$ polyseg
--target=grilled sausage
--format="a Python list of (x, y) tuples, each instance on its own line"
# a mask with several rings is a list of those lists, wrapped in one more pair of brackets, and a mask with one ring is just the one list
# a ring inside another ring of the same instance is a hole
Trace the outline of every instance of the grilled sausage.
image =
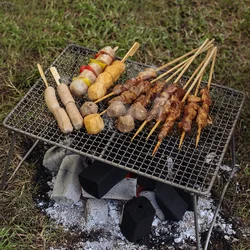
[(59, 108), (60, 106), (58, 102), (56, 97), (55, 90), (53, 87), (50, 86), (45, 89), (44, 96), (45, 102), (50, 112), (53, 113), (54, 109)]
[(78, 130), (82, 128), (83, 126), (83, 118), (80, 113), (77, 107), (74, 102), (69, 102), (68, 104), (67, 102), (66, 108), (67, 114), (68, 114), (71, 121), (75, 129)]
[(62, 83), (57, 86), (57, 92), (64, 106), (66, 106), (68, 103), (73, 102), (73, 103), (75, 102), (71, 94), (67, 85), (63, 83)]
[(73, 127), (72, 126), (69, 118), (66, 112), (63, 108), (59, 107), (56, 108), (52, 111), (54, 112), (52, 112), (55, 118), (60, 129), (63, 133), (68, 133), (73, 131)]

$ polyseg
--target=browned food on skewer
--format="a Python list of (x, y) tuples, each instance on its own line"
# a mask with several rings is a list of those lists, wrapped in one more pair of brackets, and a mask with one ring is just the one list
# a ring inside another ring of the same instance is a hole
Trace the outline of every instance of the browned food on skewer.
[(129, 90), (131, 87), (137, 85), (142, 81), (148, 80), (152, 78), (156, 77), (156, 70), (155, 70), (151, 68), (146, 68), (146, 69), (138, 74), (137, 77), (133, 78), (130, 79), (125, 82), (125, 84), (119, 84), (115, 85), (112, 91), (108, 94), (95, 101), (95, 103), (97, 103), (109, 97), (114, 95), (118, 95), (125, 91)]
[(210, 123), (211, 123), (211, 120), (209, 116), (209, 111), (210, 107), (212, 104), (212, 100), (209, 93), (208, 87), (204, 87), (206, 88), (201, 89), (200, 93), (201, 95), (202, 105), (203, 106), (198, 109), (198, 113), (196, 121), (198, 126), (198, 130), (196, 142), (196, 148), (198, 144), (200, 138), (201, 130), (205, 127)]
[(178, 126), (181, 130), (182, 128), (182, 133), (179, 145), (179, 150), (182, 144), (186, 133), (188, 133), (191, 131), (192, 121), (196, 118), (199, 108), (200, 108), (198, 104), (201, 100), (201, 98), (196, 96), (197, 95), (190, 95), (187, 100), (188, 104), (185, 106), (184, 110), (184, 114), (181, 122), (179, 122)]
[(158, 141), (156, 146), (155, 147), (152, 155), (154, 155), (156, 153), (162, 142), (168, 134), (171, 129), (174, 125), (175, 121), (180, 117), (182, 108), (182, 104), (180, 100), (176, 95), (172, 95), (170, 101), (171, 102), (169, 115), (166, 118), (164, 123), (161, 128), (160, 132), (158, 136)]
[(145, 93), (149, 90), (151, 86), (149, 81), (140, 81), (137, 86), (132, 86), (130, 89), (123, 92), (120, 95), (113, 98), (109, 101), (109, 104), (114, 101), (121, 101), (125, 104), (130, 104), (139, 96), (143, 93)]
[[(160, 123), (164, 121), (169, 114), (171, 110), (171, 100), (168, 100), (163, 107), (159, 109), (159, 111), (157, 115), (154, 119), (157, 121), (153, 128), (151, 130), (146, 139), (147, 140), (153, 133), (159, 125)], [(175, 95), (180, 101), (183, 98), (184, 94), (184, 89), (180, 87), (178, 87), (176, 91), (173, 95)]]
[(161, 93), (159, 97), (156, 97), (153, 103), (153, 105), (151, 109), (148, 113), (148, 115), (147, 117), (138, 129), (135, 134), (132, 138), (131, 141), (140, 133), (147, 123), (151, 121), (157, 117), (159, 113), (163, 108), (164, 107), (171, 96), (171, 95), (177, 91), (178, 87), (176, 84), (171, 84), (162, 92)]
[(196, 118), (197, 112), (199, 108), (199, 106), (198, 104), (201, 100), (201, 98), (193, 95), (190, 95), (188, 98), (188, 104), (186, 105), (184, 109), (184, 113), (183, 118), (181, 122), (179, 122), (178, 127), (184, 131), (185, 133), (189, 133), (191, 130), (192, 121)]
[(165, 84), (165, 82), (163, 81), (158, 81), (154, 86), (150, 88), (146, 94), (146, 95), (143, 94), (138, 97), (135, 102), (135, 103), (132, 104), (128, 111), (129, 114), (136, 120), (142, 121), (145, 120), (147, 116), (147, 112), (146, 107), (148, 106), (152, 99), (154, 99), (162, 90)]

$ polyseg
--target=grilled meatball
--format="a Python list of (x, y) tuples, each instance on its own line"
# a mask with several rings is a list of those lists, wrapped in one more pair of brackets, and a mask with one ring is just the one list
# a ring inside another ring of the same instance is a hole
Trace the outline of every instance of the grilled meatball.
[(135, 125), (133, 117), (130, 115), (128, 114), (124, 116), (120, 116), (117, 120), (117, 122), (116, 126), (119, 131), (124, 133), (131, 132), (135, 127)]
[(80, 111), (83, 117), (84, 117), (90, 114), (96, 114), (98, 111), (98, 106), (93, 102), (86, 102), (81, 106)]
[(147, 111), (145, 107), (139, 102), (137, 102), (132, 105), (131, 106), (128, 111), (128, 115), (129, 114), (135, 119), (140, 121), (144, 121), (147, 117)]
[(121, 101), (116, 101), (112, 102), (109, 106), (107, 110), (107, 115), (110, 117), (117, 117), (126, 115), (127, 111), (126, 107), (124, 105)]

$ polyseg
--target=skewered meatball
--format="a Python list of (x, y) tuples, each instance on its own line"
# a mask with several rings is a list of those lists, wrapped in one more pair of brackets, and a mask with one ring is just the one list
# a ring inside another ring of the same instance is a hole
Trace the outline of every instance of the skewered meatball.
[(80, 111), (83, 117), (84, 117), (90, 114), (96, 114), (98, 111), (98, 106), (93, 102), (86, 102), (81, 106)]
[(121, 132), (125, 133), (130, 132), (134, 129), (135, 125), (133, 117), (130, 115), (128, 114), (124, 116), (120, 116), (117, 120), (117, 124), (116, 125), (118, 130)]
[(116, 101), (112, 102), (109, 106), (107, 110), (107, 115), (110, 117), (117, 117), (126, 115), (127, 111), (126, 107), (124, 105), (121, 101)]
[(86, 92), (88, 88), (87, 84), (82, 80), (82, 79), (78, 78), (74, 80), (73, 81), (70, 85), (70, 90), (73, 95), (77, 97), (82, 97)]
[(128, 114), (129, 114), (135, 119), (140, 121), (144, 121), (147, 117), (147, 111), (143, 105), (139, 102), (134, 103), (130, 108), (129, 107)]

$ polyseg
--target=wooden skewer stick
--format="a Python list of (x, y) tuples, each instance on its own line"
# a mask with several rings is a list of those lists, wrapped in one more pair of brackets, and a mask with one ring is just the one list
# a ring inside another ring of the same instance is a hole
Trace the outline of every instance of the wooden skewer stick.
[(114, 95), (115, 93), (113, 91), (108, 94), (100, 98), (93, 103), (97, 103), (103, 100), (104, 100), (109, 97)]
[(117, 45), (114, 49), (115, 53), (119, 48)]
[(50, 69), (51, 73), (53, 76), (55, 81), (58, 86), (60, 85), (60, 81), (58, 80), (60, 80), (60, 76), (56, 68), (55, 67), (51, 67)]
[[(197, 96), (198, 94), (198, 93), (201, 83), (205, 70), (205, 68), (203, 72), (201, 75), (197, 85), (196, 88), (194, 95)], [(207, 53), (207, 54), (203, 62), (205, 62), (208, 58), (208, 57), (212, 51), (213, 50), (209, 50)]]
[(134, 43), (134, 44), (123, 58), (121, 61), (121, 62), (125, 62), (128, 58), (128, 57), (133, 56), (136, 51), (137, 51), (140, 46), (141, 45), (137, 42)]
[(206, 67), (210, 61), (213, 55), (217, 48), (215, 47), (210, 54), (207, 60), (204, 64), (202, 68), (198, 74), (190, 87), (186, 93), (182, 100), (182, 102), (186, 102), (185, 101), (187, 98), (189, 94), (192, 90), (195, 85), (199, 79), (203, 71)]
[(196, 57), (204, 47), (207, 43), (209, 40), (210, 39), (206, 39), (200, 47), (196, 52), (191, 58), (191, 59), (179, 75), (174, 82), (174, 83), (178, 83), (178, 82), (182, 76), (194, 60)]
[(178, 68), (184, 64), (185, 64), (190, 60), (189, 58), (184, 61), (180, 63), (174, 67), (165, 72), (150, 82), (151, 84), (157, 81), (167, 75), (173, 71), (177, 68)]
[(149, 138), (153, 133), (159, 125), (161, 122), (161, 120), (158, 120), (154, 126), (151, 130), (146, 139), (147, 141)]
[(43, 70), (40, 64), (37, 64), (38, 69), (41, 76), (45, 84), (46, 88), (50, 87), (49, 86), (46, 78)]
[(132, 138), (131, 141), (132, 142), (137, 135), (141, 132), (147, 123), (147, 120), (145, 120), (138, 129)]
[[(160, 67), (155, 70), (158, 71), (159, 71), (175, 63), (176, 62), (177, 62), (186, 57), (196, 52), (199, 48), (199, 47), (195, 49), (194, 49), (191, 51), (177, 58), (172, 61), (167, 63), (168, 64), (163, 65)], [(207, 44), (210, 45), (214, 42), (214, 39), (213, 39)]]
[[(213, 72), (214, 71), (214, 67), (217, 53), (217, 47), (216, 47), (214, 52), (213, 55), (213, 59), (211, 67), (210, 72), (208, 83), (208, 91), (209, 89), (211, 84)], [(198, 128), (196, 140), (196, 146), (197, 148), (201, 135), (202, 128), (200, 125)]]
[(156, 155), (155, 154), (158, 150), (162, 142), (163, 141), (158, 141), (153, 151), (152, 156)]
[[(185, 64), (191, 60), (192, 60), (192, 57), (188, 58), (174, 67), (160, 75), (155, 79), (150, 82), (153, 83), (165, 76), (170, 73), (177, 68), (184, 64)], [(211, 44), (209, 44), (205, 46), (197, 55), (198, 55), (204, 52), (214, 46)], [(159, 67), (158, 69), (155, 70), (158, 71)], [(184, 75), (184, 72), (183, 73)]]
[(214, 70), (215, 63), (217, 54), (217, 47), (214, 53), (212, 64), (209, 77), (208, 84), (208, 90), (210, 90), (211, 83), (212, 79), (212, 77)]
[(100, 113), (100, 117), (101, 116), (107, 112), (107, 109), (106, 109)]

